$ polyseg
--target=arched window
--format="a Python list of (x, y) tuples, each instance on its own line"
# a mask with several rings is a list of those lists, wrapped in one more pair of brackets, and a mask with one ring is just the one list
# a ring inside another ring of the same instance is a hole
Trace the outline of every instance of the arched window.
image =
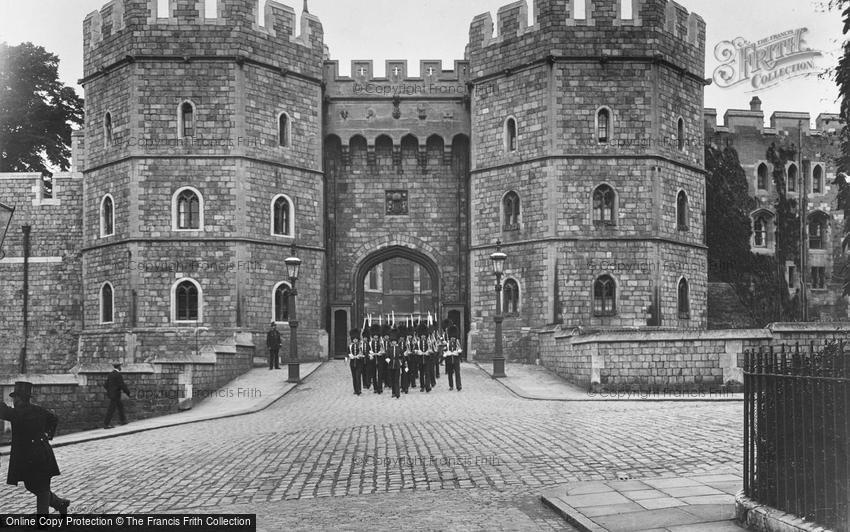
[(757, 173), (757, 190), (768, 190), (768, 169), (766, 164), (762, 163), (758, 166)]
[(113, 125), (110, 111), (104, 114), (104, 134), (105, 142), (107, 146), (111, 146), (113, 141)]
[(689, 292), (689, 285), (686, 279), (682, 278), (679, 282), (678, 287), (678, 315), (679, 319), (690, 319)]
[(768, 230), (768, 221), (765, 215), (760, 215), (755, 218), (753, 226), (754, 228), (754, 247), (765, 248), (768, 246), (767, 240)]
[(598, 110), (596, 118), (596, 125), (597, 141), (601, 144), (605, 144), (609, 142), (610, 138), (611, 114), (610, 110), (607, 108), (602, 108)]
[(513, 279), (506, 279), (503, 286), (503, 313), (510, 315), (515, 315), (519, 313), (519, 288), (517, 282)]
[(796, 192), (796, 187), (798, 176), (797, 166), (795, 164), (791, 164), (788, 168), (787, 174), (788, 178), (787, 183), (787, 192)]
[(272, 207), (271, 234), (277, 236), (294, 236), (294, 207), (291, 199), (287, 196), (282, 194), (275, 197), (272, 201)]
[(614, 316), (616, 313), (616, 284), (613, 278), (608, 275), (602, 275), (595, 280), (593, 287), (593, 311), (595, 316)]
[(504, 135), (506, 151), (512, 152), (517, 150), (517, 139), (518, 131), (516, 119), (512, 117), (506, 119), (504, 127), (505, 129)]
[(289, 319), (289, 315), (288, 310), (291, 285), (287, 282), (280, 282), (274, 287), (273, 302), (273, 320), (277, 322), (287, 322)]
[(827, 218), (826, 216), (818, 212), (817, 212), (810, 216), (808, 229), (809, 231), (809, 249), (826, 249), (826, 240)]
[(600, 185), (593, 191), (593, 221), (594, 225), (616, 225), (616, 194), (613, 188), (608, 185)]
[(687, 194), (683, 191), (679, 191), (677, 198), (677, 227), (679, 231), (689, 231), (688, 219), (689, 217), (688, 208), (688, 201)]
[(201, 299), (201, 292), (199, 284), (191, 279), (183, 279), (174, 284), (172, 291), (172, 321), (179, 322), (184, 322), (188, 321), (195, 322), (201, 321), (202, 314)]
[(816, 165), (813, 170), (812, 183), (812, 192), (815, 194), (819, 194), (823, 192), (823, 170), (820, 165)]
[(113, 287), (109, 282), (105, 282), (101, 287), (100, 294), (100, 322), (104, 324), (113, 323), (114, 319), (113, 312), (114, 303), (113, 292)]
[(685, 137), (684, 120), (680, 117), (677, 122), (677, 142), (679, 150), (683, 150), (685, 146)]
[(190, 101), (185, 101), (179, 106), (178, 121), (178, 130), (179, 138), (189, 138), (194, 137), (195, 130), (194, 111), (194, 106)]
[(503, 220), (503, 231), (514, 231), (519, 229), (520, 203), (520, 199), (517, 193), (512, 191), (505, 195), (502, 202)]
[(278, 116), (278, 134), (279, 146), (284, 147), (289, 147), (291, 138), (291, 122), (287, 113), (283, 112)]
[(102, 198), (100, 214), (100, 236), (103, 237), (114, 235), (114, 201), (109, 193)]
[(203, 201), (199, 191), (189, 187), (184, 187), (175, 192), (173, 199), (173, 219), (172, 230), (201, 230), (203, 227)]

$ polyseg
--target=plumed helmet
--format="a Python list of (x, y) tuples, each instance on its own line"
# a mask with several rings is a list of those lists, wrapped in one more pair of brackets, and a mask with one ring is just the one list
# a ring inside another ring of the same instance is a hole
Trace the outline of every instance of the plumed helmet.
[(398, 341), (401, 334), (399, 327), (395, 326), (390, 331), (389, 335), (391, 340)]
[(383, 324), (381, 327), (381, 336), (389, 336), (391, 333), (391, 328), (389, 324)]
[(369, 329), (368, 327), (363, 329), (361, 334), (362, 338), (368, 340), (371, 336), (371, 334)]
[(416, 334), (419, 336), (427, 336), (428, 334), (428, 326), (424, 323), (420, 323), (417, 329)]
[(369, 333), (371, 337), (375, 337), (383, 335), (382, 334), (382, 327), (376, 324), (373, 324), (369, 329)]
[(350, 339), (355, 340), (359, 338), (360, 336), (360, 332), (357, 328), (353, 328), (349, 331)]

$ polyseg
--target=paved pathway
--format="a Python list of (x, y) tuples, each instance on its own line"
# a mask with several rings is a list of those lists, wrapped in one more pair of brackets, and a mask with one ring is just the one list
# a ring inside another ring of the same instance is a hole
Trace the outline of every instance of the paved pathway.
[[(570, 383), (555, 373), (542, 366), (526, 364), (506, 364), (505, 376), (497, 381), (522, 398), (552, 401), (621, 401), (626, 400), (686, 402), (691, 401), (743, 401), (743, 393), (734, 393), (719, 389), (712, 389), (704, 391), (654, 391), (650, 390), (636, 391), (625, 389), (621, 390), (596, 392), (587, 390)], [(483, 371), (492, 376), (492, 363), (475, 364)]]
[(653, 530), (671, 532), (739, 532), (744, 529), (735, 522), (735, 494), (741, 490), (742, 478), (736, 474), (712, 474), (686, 477), (654, 478), (639, 480), (596, 481), (575, 483), (544, 491), (542, 497), (544, 502), (582, 530), (589, 532), (630, 532), (636, 530)]
[[(56, 492), (75, 501), (72, 509), (101, 512), (240, 511), (259, 514), (262, 530), (343, 528), (381, 530), (403, 522), (422, 523), (421, 529), (513, 530), (568, 529), (564, 521), (538, 501), (542, 490), (577, 481), (688, 475), (740, 469), (742, 412), (740, 403), (566, 402), (523, 400), (471, 364), (463, 364), (464, 391), (448, 391), (445, 375), (432, 393), (413, 392), (394, 400), (389, 394), (353, 396), (346, 362), (335, 361), (324, 364), (283, 399), (257, 414), (183, 425), (56, 448), (63, 475), (53, 480)], [(0, 487), (0, 508), (10, 512), (30, 511), (34, 501), (21, 487)]]

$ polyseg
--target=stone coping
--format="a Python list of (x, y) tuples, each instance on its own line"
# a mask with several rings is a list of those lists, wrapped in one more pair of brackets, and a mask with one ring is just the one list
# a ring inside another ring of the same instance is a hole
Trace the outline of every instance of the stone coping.
[(29, 382), (35, 385), (79, 385), (78, 379), (76, 374), (69, 373), (67, 374), (22, 374), (0, 377), (0, 386), (13, 386), (16, 381), (22, 381)]
[[(597, 332), (584, 336), (573, 336), (571, 343), (575, 345), (594, 343), (673, 341), (691, 342), (696, 341), (727, 340), (769, 340), (774, 338), (770, 331), (763, 329), (730, 329), (726, 330), (709, 330), (701, 331), (693, 330), (671, 331), (623, 331)], [(562, 338), (567, 336), (556, 335), (556, 338)]]
[(779, 322), (768, 324), (767, 329), (776, 332), (838, 332), (850, 333), (850, 322), (810, 322), (800, 323)]
[[(124, 336), (128, 334), (169, 333), (193, 333), (195, 328), (189, 327), (152, 327), (148, 328), (135, 328), (124, 330), (91, 330), (81, 331), (80, 335), (84, 337), (89, 336)], [(223, 331), (229, 334), (229, 338), (225, 338), (223, 345), (241, 347), (256, 347), (251, 335), (258, 334), (261, 332), (249, 332)], [(190, 335), (194, 338), (193, 334)], [(204, 332), (209, 333), (209, 331)]]
[(741, 491), (736, 495), (735, 502), (737, 519), (751, 530), (755, 530), (763, 532), (833, 532), (814, 523), (806, 521), (797, 516), (760, 503), (748, 497)]
[(215, 365), (217, 362), (217, 357), (213, 354), (203, 354), (198, 356), (192, 355), (181, 355), (159, 356), (150, 361), (150, 364), (185, 364), (208, 365)]
[[(83, 363), (72, 368), (72, 373), (83, 374), (98, 374), (111, 373), (113, 367), (111, 363)], [(125, 364), (122, 363), (121, 374), (148, 374), (156, 372), (152, 364), (139, 363)]]

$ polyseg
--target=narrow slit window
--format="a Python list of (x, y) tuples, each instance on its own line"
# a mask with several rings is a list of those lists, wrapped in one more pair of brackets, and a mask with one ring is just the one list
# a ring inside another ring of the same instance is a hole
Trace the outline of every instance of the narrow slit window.
[(170, 18), (170, 0), (157, 0), (157, 18)]
[(204, 11), (204, 17), (207, 19), (213, 19), (217, 18), (218, 14), (218, 0), (205, 0)]
[(620, 0), (621, 19), (625, 20), (629, 20), (633, 19), (633, 13), (632, 0)]
[(184, 102), (181, 106), (180, 111), (180, 118), (181, 130), (180, 132), (181, 138), (189, 138), (194, 137), (195, 130), (194, 117), (194, 108), (192, 104), (188, 102)]
[(586, 20), (586, 7), (585, 0), (573, 0), (574, 11), (573, 18), (576, 20)]

